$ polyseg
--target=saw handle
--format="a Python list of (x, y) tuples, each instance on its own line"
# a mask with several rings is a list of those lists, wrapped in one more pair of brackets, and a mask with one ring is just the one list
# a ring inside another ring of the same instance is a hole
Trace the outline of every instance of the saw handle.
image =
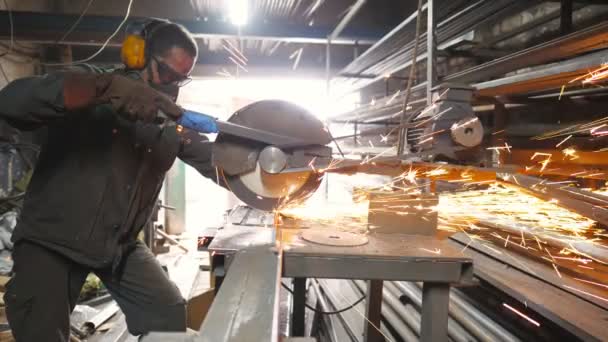
[(219, 131), (217, 124), (217, 119), (209, 115), (198, 112), (187, 110), (185, 110), (179, 118), (171, 118), (159, 109), (155, 122), (157, 124), (163, 124), (169, 119), (173, 120), (179, 125), (193, 130), (200, 133), (218, 133)]

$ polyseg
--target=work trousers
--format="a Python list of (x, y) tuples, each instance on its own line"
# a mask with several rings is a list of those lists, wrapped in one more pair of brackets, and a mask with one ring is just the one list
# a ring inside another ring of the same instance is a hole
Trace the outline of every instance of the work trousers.
[(178, 289), (169, 279), (152, 253), (144, 244), (139, 242), (133, 251), (125, 257), (121, 278), (113, 276), (111, 267), (103, 269), (93, 269), (79, 264), (53, 251), (32, 242), (22, 241), (15, 246), (13, 253), (14, 265), (13, 276), (7, 285), (7, 291), (4, 297), (7, 317), (14, 336), (18, 342), (61, 342), (69, 340), (69, 317), (76, 304), (79, 294), (88, 274), (92, 272), (100, 278), (125, 315), (129, 332), (133, 335), (141, 335), (153, 331), (186, 331), (186, 315), (185, 302)]

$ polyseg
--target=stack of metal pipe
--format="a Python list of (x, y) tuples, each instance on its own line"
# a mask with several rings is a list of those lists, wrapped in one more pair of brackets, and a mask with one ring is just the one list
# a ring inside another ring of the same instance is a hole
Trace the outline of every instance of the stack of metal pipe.
[[(395, 282), (385, 281), (383, 291), (382, 316), (383, 320), (380, 328), (387, 341), (416, 341), (420, 340), (421, 322), (422, 292), (421, 284), (410, 282)], [(449, 318), (448, 325), (448, 337), (450, 341), (458, 342), (479, 341), (520, 341), (520, 339), (476, 307), (457, 289), (452, 289), (450, 296)], [(366, 293), (366, 282), (359, 280), (326, 280), (318, 280), (319, 285), (316, 290), (318, 297), (323, 303), (324, 310), (334, 310), (344, 307), (347, 303), (354, 302)], [(332, 341), (363, 341), (363, 328), (365, 321), (365, 304), (361, 303), (349, 310), (337, 315), (342, 326), (334, 316), (331, 326), (325, 330), (335, 329), (336, 333), (325, 337)]]

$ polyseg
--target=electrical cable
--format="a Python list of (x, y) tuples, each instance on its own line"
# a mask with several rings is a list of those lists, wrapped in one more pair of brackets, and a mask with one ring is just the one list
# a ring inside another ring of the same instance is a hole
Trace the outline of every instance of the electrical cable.
[[(353, 308), (360, 303), (366, 298), (366, 296), (362, 296), (361, 298), (356, 301), (352, 304), (344, 308), (338, 310), (332, 311), (325, 311), (319, 310), (310, 305), (306, 303), (305, 304), (306, 308), (316, 313), (326, 315), (333, 315), (342, 313), (347, 311)], [(281, 282), (282, 287), (284, 288), (293, 295), (294, 294), (292, 289), (288, 287), (285, 283)]]
[(2, 75), (6, 83), (6, 84), (10, 83), (10, 80), (7, 75), (3, 67), (1, 61), (0, 63), (0, 72)]
[(60, 43), (64, 41), (67, 36), (72, 33), (72, 32), (77, 26), (80, 22), (89, 9), (94, 0), (89, 0), (88, 4), (85, 7), (77, 19), (72, 25), (63, 35), (56, 43)]
[(13, 46), (14, 48), (14, 26), (12, 12), (7, 0), (3, 0), (5, 6), (8, 13), (9, 18), (10, 30), (10, 45), (8, 50), (0, 54), (0, 58), (12, 52)]
[(42, 65), (47, 66), (68, 66), (81, 63), (85, 63), (90, 61), (101, 53), (113, 38), (117, 35), (121, 28), (127, 21), (130, 15), (132, 5), (134, 1), (133, 0), (129, 0), (129, 3), (127, 7), (125, 15), (123, 19), (116, 29), (106, 40), (103, 44), (97, 51), (87, 58), (67, 63), (41, 63)]
[[(422, 8), (422, 4), (423, 0), (419, 0), (418, 2), (415, 40), (412, 59), (412, 63), (410, 67), (410, 76), (409, 74), (406, 90), (406, 92), (403, 104), (402, 113), (400, 120), (400, 126), (405, 125), (406, 117), (407, 107), (409, 103), (409, 99), (411, 94), (411, 90), (416, 74), (417, 59), (419, 42), (421, 25)], [(404, 152), (406, 128), (402, 127), (399, 131), (398, 139), (397, 152), (397, 156), (401, 156)], [(429, 15), (428, 10), (427, 11), (427, 15)]]

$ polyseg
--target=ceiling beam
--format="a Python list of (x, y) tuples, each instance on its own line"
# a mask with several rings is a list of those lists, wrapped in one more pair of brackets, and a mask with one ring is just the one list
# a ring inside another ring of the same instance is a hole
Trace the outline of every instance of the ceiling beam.
[[(218, 38), (241, 37), (245, 39), (256, 39), (300, 43), (323, 44), (327, 43), (327, 38), (332, 32), (332, 28), (303, 25), (296, 25), (287, 23), (253, 22), (241, 28), (240, 33), (237, 27), (227, 21), (208, 19), (206, 20), (175, 20), (175, 22), (182, 24), (197, 38)], [(12, 12), (16, 39), (55, 42), (77, 19), (78, 15), (17, 11)], [(100, 38), (108, 35), (118, 27), (123, 18), (116, 16), (85, 16), (70, 36), (71, 42), (81, 42), (90, 44), (97, 41), (101, 42)], [(353, 45), (370, 45), (377, 41), (384, 33), (379, 31), (361, 30), (346, 28), (339, 37), (332, 40), (332, 44)], [(2, 20), (0, 27), (0, 37), (10, 37), (10, 32), (9, 20)], [(8, 11), (0, 11), (0, 18), (8, 18)], [(128, 22), (134, 21), (142, 18), (130, 18)]]

